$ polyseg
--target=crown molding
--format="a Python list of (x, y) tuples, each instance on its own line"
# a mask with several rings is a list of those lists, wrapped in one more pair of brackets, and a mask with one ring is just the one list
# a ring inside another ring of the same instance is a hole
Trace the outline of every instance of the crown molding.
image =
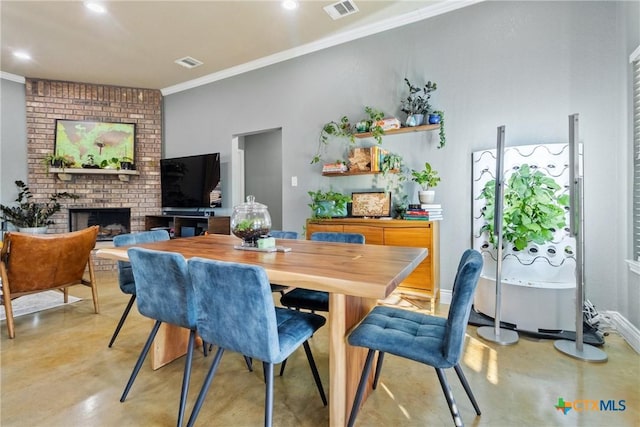
[(375, 23), (329, 37), (301, 46), (284, 51), (201, 77), (161, 89), (162, 96), (170, 95), (231, 77), (318, 51), (382, 32), (407, 25), (481, 2), (486, 0), (457, 0), (455, 1), (443, 1), (431, 6)]
[(0, 72), (0, 78), (3, 79), (15, 82), (22, 84), (25, 84), (25, 77), (5, 72), (1, 71)]

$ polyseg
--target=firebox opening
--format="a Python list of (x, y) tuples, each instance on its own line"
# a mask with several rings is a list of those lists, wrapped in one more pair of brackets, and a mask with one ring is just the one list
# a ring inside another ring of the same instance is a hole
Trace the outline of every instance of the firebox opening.
[(99, 241), (111, 241), (115, 235), (130, 233), (130, 222), (131, 212), (130, 208), (73, 208), (69, 210), (69, 231), (77, 231), (95, 225), (100, 227), (97, 239)]

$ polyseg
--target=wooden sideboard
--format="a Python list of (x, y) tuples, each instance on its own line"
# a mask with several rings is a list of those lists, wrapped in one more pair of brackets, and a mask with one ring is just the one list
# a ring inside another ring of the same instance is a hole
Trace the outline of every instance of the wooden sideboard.
[(360, 233), (364, 235), (366, 244), (373, 244), (394, 246), (423, 247), (428, 249), (428, 256), (409, 277), (404, 280), (400, 286), (400, 290), (418, 294), (428, 297), (435, 301), (439, 300), (440, 282), (439, 239), (439, 221), (392, 220), (350, 218), (333, 218), (331, 219), (308, 219), (306, 225), (306, 236), (308, 240), (312, 233), (326, 231)]
[(205, 231), (211, 234), (230, 234), (230, 217), (226, 216), (209, 216), (211, 217), (197, 216), (165, 215), (145, 216), (145, 229), (148, 230), (159, 227), (164, 227), (173, 229), (174, 233), (172, 237), (182, 237), (198, 235)]

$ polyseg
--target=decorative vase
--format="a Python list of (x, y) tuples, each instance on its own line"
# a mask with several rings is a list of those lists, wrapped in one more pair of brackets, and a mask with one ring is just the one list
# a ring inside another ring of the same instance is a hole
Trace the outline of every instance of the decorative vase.
[(434, 202), (435, 198), (435, 191), (433, 190), (422, 190), (420, 191), (419, 192), (419, 200), (421, 204), (429, 204)]
[(429, 116), (428, 118), (429, 124), (439, 124), (441, 120), (441, 118), (439, 114), (429, 114)]
[(424, 119), (424, 115), (422, 114), (409, 114), (405, 123), (407, 126), (412, 127), (418, 126), (422, 124)]

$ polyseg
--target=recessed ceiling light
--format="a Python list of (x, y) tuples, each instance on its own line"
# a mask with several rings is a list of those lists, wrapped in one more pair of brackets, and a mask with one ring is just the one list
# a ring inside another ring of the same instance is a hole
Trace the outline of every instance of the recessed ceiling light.
[(285, 0), (281, 2), (282, 7), (287, 10), (294, 10), (298, 8), (298, 1), (294, 0)]
[(13, 54), (15, 57), (24, 60), (31, 60), (31, 57), (27, 52), (23, 51), (15, 51)]
[(106, 12), (106, 8), (101, 4), (97, 2), (89, 1), (85, 1), (84, 3), (85, 7), (92, 11), (96, 13), (104, 13)]

